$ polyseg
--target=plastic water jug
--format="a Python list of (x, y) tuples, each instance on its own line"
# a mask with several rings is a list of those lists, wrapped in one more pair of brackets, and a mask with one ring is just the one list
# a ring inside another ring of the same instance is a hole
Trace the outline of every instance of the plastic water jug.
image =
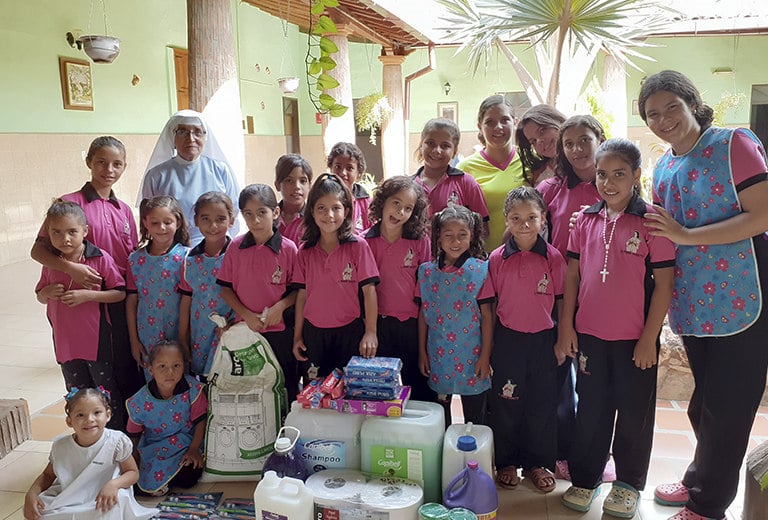
[(479, 468), (478, 461), (470, 460), (465, 469), (458, 473), (448, 486), (443, 497), (443, 504), (448, 507), (455, 508), (462, 507), (474, 512), (480, 520), (491, 520), (496, 518), (498, 507), (498, 497), (495, 484), (492, 477)]
[[(465, 424), (454, 424), (448, 427), (445, 434), (442, 453), (442, 492), (444, 493), (449, 483), (457, 473), (464, 469), (469, 459), (478, 461), (480, 468), (488, 475), (493, 475), (494, 459), (493, 432), (490, 427), (483, 425), (475, 425), (471, 423)], [(468, 438), (462, 441), (462, 437), (471, 437), (474, 442), (470, 442)]]
[(274, 471), (267, 471), (255, 489), (254, 494), (255, 518), (262, 520), (272, 519), (291, 520), (313, 520), (314, 513), (313, 495), (305, 486), (301, 480), (288, 477), (278, 477)]
[(298, 401), (294, 401), (290, 411), (285, 420), (285, 425), (294, 427), (300, 430), (301, 434), (296, 445), (296, 453), (303, 462), (309, 474), (326, 469), (360, 469), (360, 437), (361, 427), (365, 419), (364, 415), (343, 414), (334, 410), (322, 409), (304, 409)]
[[(274, 471), (278, 477), (291, 477), (305, 481), (309, 474), (304, 463), (295, 451), (295, 446), (300, 436), (300, 431), (296, 428), (289, 426), (281, 428), (278, 433), (278, 437), (274, 444), (275, 451), (268, 457), (263, 467), (263, 471)], [(287, 436), (289, 432), (293, 432), (293, 439)]]
[(440, 483), (442, 460), (441, 455), (444, 431), (444, 410), (439, 404), (419, 401), (409, 401), (401, 417), (387, 417), (369, 416), (363, 423), (360, 434), (361, 440), (361, 471), (379, 475), (395, 476), (415, 481), (424, 487), (424, 502), (439, 502), (441, 497)]

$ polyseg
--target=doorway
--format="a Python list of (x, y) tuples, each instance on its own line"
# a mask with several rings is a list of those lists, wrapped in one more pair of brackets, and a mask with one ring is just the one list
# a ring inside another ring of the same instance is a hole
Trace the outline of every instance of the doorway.
[(764, 145), (768, 142), (768, 85), (752, 85), (751, 102), (750, 127)]
[(283, 97), (284, 132), (286, 147), (286, 153), (300, 154), (299, 118), (298, 111), (298, 99), (287, 97)]
[(174, 65), (176, 89), (177, 106), (177, 110), (189, 109), (189, 68), (188, 49), (173, 48)]

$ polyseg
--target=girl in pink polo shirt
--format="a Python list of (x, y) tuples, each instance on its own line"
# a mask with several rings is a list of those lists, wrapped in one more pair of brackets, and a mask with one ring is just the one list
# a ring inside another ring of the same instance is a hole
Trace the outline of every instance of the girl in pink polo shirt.
[(353, 209), (352, 215), (353, 233), (359, 233), (370, 227), (369, 212), (370, 195), (362, 184), (356, 182), (366, 171), (366, 162), (362, 152), (354, 143), (340, 142), (333, 146), (327, 158), (327, 166), (330, 172), (339, 177), (351, 192)]
[(222, 288), (222, 296), (235, 312), (237, 321), (245, 321), (250, 329), (262, 334), (269, 343), (283, 371), (289, 402), (294, 399), (298, 390), (298, 368), (296, 359), (293, 354), (293, 316), (290, 312), (296, 300), (296, 292), (290, 284), (296, 264), (297, 248), (292, 241), (282, 236), (278, 228), (280, 209), (273, 189), (265, 184), (252, 184), (243, 189), (239, 198), (239, 206), (249, 231), (234, 239), (227, 252), (216, 281)]
[(541, 492), (551, 492), (555, 487), (554, 468), (556, 452), (556, 415), (557, 401), (556, 372), (557, 362), (553, 350), (556, 341), (555, 324), (552, 317), (555, 306), (561, 310), (566, 265), (565, 260), (554, 246), (546, 243), (539, 233), (546, 218), (545, 204), (540, 194), (533, 187), (520, 187), (508, 193), (504, 210), (507, 228), (511, 234), (510, 238), (491, 253), (489, 260), (489, 275), (497, 300), (493, 350), (491, 360), (493, 369), (489, 422), (493, 429), (497, 472), (496, 480), (503, 487), (514, 488), (519, 482), (517, 467), (523, 467), (523, 473)]
[(280, 209), (278, 223), (278, 229), (283, 236), (298, 244), (304, 231), (303, 224), (303, 218), (307, 197), (312, 180), (313, 174), (311, 166), (304, 158), (297, 154), (288, 154), (280, 157), (275, 168), (275, 187), (280, 193), (282, 199), (278, 205)]
[[(182, 266), (188, 250), (190, 238), (186, 219), (179, 203), (172, 196), (158, 196), (142, 200), (140, 207), (141, 248), (129, 255), (127, 278), (127, 300), (126, 304), (129, 335), (133, 358), (140, 367), (148, 368), (148, 348), (164, 341), (174, 341), (178, 339), (181, 295), (176, 291), (181, 278)], [(145, 371), (145, 376), (149, 381), (149, 373)]]
[(609, 139), (596, 152), (596, 185), (602, 200), (580, 213), (569, 239), (568, 254), (569, 258), (562, 315), (559, 323), (557, 353), (560, 363), (568, 356), (578, 358), (577, 389), (579, 397), (575, 432), (568, 462), (573, 485), (562, 496), (564, 506), (586, 512), (599, 492), (605, 462), (612, 445), (617, 479), (603, 504), (605, 514), (632, 519), (637, 509), (640, 493), (646, 482), (653, 438), (659, 332), (672, 297), (675, 247), (667, 238), (652, 235), (644, 223), (646, 214), (655, 210), (638, 195), (641, 170), (640, 150), (626, 139)]
[[(79, 204), (84, 210), (89, 228), (88, 241), (111, 255), (121, 275), (125, 278), (129, 256), (135, 249), (138, 241), (136, 223), (131, 206), (116, 197), (115, 185), (121, 178), (127, 166), (126, 148), (121, 141), (111, 136), (99, 136), (91, 142), (84, 161), (90, 172), (90, 179), (77, 191), (63, 195), (61, 199)], [(113, 333), (114, 372), (117, 385), (122, 395), (133, 395), (144, 383), (144, 378), (132, 358), (126, 319), (125, 299), (107, 306)], [(42, 226), (31, 252), (32, 258), (48, 268), (64, 272), (85, 288), (98, 288), (102, 282), (99, 276), (83, 264), (68, 262), (53, 251), (47, 232)], [(116, 409), (113, 416), (122, 416), (121, 411)]]
[(53, 330), (56, 359), (60, 366), (67, 389), (101, 386), (109, 390), (116, 413), (110, 423), (110, 428), (124, 428), (124, 416), (121, 397), (115, 382), (111, 327), (107, 315), (105, 304), (114, 303), (125, 299), (125, 282), (111, 256), (85, 239), (89, 232), (84, 210), (76, 203), (59, 199), (49, 208), (43, 225), (52, 245), (64, 261), (80, 264), (99, 276), (101, 281), (97, 287), (85, 286), (69, 274), (44, 266), (35, 289), (37, 300), (47, 305), (47, 316)]
[[(595, 183), (595, 153), (598, 147), (605, 139), (603, 128), (597, 120), (590, 115), (574, 115), (560, 125), (560, 132), (556, 144), (557, 155), (555, 177), (546, 179), (535, 186), (542, 195), (547, 209), (547, 220), (549, 232), (549, 241), (565, 258), (567, 254), (570, 217), (583, 207), (592, 205), (600, 200)], [(576, 398), (575, 389), (575, 374), (570, 357), (569, 362), (561, 364), (557, 370), (557, 387), (560, 393), (557, 412), (558, 418), (558, 449), (556, 465), (556, 476), (570, 481), (567, 460), (572, 440), (571, 434), (575, 423)], [(606, 474), (606, 481), (614, 472), (610, 464)]]
[(353, 227), (353, 200), (351, 192), (340, 178), (333, 174), (323, 174), (315, 181), (309, 193), (305, 221), (304, 243), (299, 251), (297, 268), (294, 272), (293, 282), (298, 287), (293, 352), (295, 357), (304, 364), (306, 377), (310, 379), (328, 374), (335, 368), (343, 368), (354, 354), (372, 358), (376, 354), (378, 345), (377, 334), (377, 319), (378, 313), (376, 285), (379, 281), (379, 274), (374, 257), (366, 241), (355, 237)]
[(488, 268), (482, 244), (482, 222), (479, 215), (460, 205), (453, 205), (434, 215), (432, 221), (432, 260), (419, 266), (416, 298), (420, 305), (419, 322), (419, 367), (422, 374), (427, 377), (429, 386), (436, 395), (436, 401), (445, 408), (446, 426), (451, 423), (450, 405), (453, 393), (460, 395), (466, 423), (485, 424), (486, 394), (491, 385), (490, 374), (490, 361), (493, 327), (493, 290), (490, 283), (486, 283)]
[(452, 120), (441, 118), (428, 120), (421, 133), (421, 139), (417, 153), (417, 157), (423, 164), (413, 176), (417, 183), (424, 189), (429, 201), (429, 217), (440, 211), (450, 204), (459, 204), (479, 213), (485, 223), (490, 219), (484, 196), (479, 184), (473, 177), (449, 165), (456, 155), (460, 139), (460, 129)]
[(413, 301), (418, 265), (431, 259), (430, 242), (427, 230), (427, 211), (428, 201), (422, 189), (411, 177), (397, 176), (386, 180), (377, 188), (370, 207), (370, 215), (375, 224), (363, 234), (374, 255), (382, 281), (376, 288), (379, 315), (377, 329), (379, 346), (378, 356), (399, 357), (403, 361), (402, 376), (404, 384), (411, 386), (411, 399), (424, 400), (430, 397), (425, 378), (418, 373), (418, 305)]
[(208, 317), (214, 313), (228, 319), (232, 313), (232, 309), (222, 297), (222, 291), (216, 280), (230, 241), (228, 232), (234, 223), (235, 216), (233, 202), (224, 192), (213, 191), (202, 194), (194, 204), (194, 222), (204, 238), (188, 252), (183, 265), (178, 291), (181, 295), (179, 326), (179, 342), (190, 352), (190, 370), (193, 375), (203, 378), (209, 373), (213, 360), (213, 354), (218, 343), (217, 325)]

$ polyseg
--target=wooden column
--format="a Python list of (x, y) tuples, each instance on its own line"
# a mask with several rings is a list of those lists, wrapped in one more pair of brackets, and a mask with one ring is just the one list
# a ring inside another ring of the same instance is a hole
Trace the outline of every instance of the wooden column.
[(355, 133), (349, 54), (348, 35), (352, 32), (349, 24), (336, 22), (338, 33), (324, 35), (335, 43), (338, 48), (338, 52), (331, 55), (338, 65), (327, 73), (339, 82), (339, 86), (325, 92), (335, 98), (338, 103), (349, 107), (346, 113), (340, 117), (332, 117), (328, 114), (323, 114), (323, 138), (325, 153), (328, 154), (333, 145), (341, 141), (355, 143)]
[(245, 160), (241, 105), (237, 69), (233, 22), (233, 5), (231, 0), (187, 0), (187, 16), (189, 59), (189, 94), (190, 108), (204, 113), (228, 159), (241, 186), (244, 185)]
[(388, 119), (383, 123), (381, 139), (383, 174), (385, 178), (397, 175), (407, 174), (406, 148), (406, 140), (404, 118), (404, 103), (402, 65), (405, 60), (406, 56), (402, 55), (386, 55), (378, 57), (383, 64), (383, 93), (387, 98), (392, 110)]

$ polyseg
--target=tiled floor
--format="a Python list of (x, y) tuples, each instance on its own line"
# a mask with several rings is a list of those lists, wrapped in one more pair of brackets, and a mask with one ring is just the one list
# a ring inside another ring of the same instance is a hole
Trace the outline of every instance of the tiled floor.
[[(4, 289), (4, 298), (0, 299), (0, 398), (24, 398), (28, 400), (32, 419), (33, 440), (28, 441), (0, 460), (0, 519), (22, 519), (23, 495), (46, 464), (52, 437), (67, 430), (64, 420), (62, 396), (64, 392), (63, 380), (54, 359), (49, 326), (45, 318), (44, 306), (37, 303), (32, 290), (39, 274), (39, 267), (31, 261), (0, 267), (0, 280)], [(656, 431), (648, 485), (643, 494), (638, 519), (647, 520), (666, 519), (674, 513), (674, 509), (657, 506), (652, 499), (652, 491), (656, 484), (679, 479), (692, 455), (695, 440), (689, 428), (684, 402), (658, 401)], [(525, 479), (516, 490), (499, 490), (500, 506), (499, 519), (566, 519), (580, 518), (586, 520), (602, 518), (599, 499), (589, 513), (581, 514), (568, 510), (560, 504), (560, 498), (569, 482), (559, 481), (556, 491), (546, 495), (539, 493)], [(255, 482), (239, 483), (201, 483), (193, 490), (198, 492), (223, 491), (226, 497), (247, 497), (252, 495)], [(768, 407), (762, 407), (753, 428), (750, 449), (768, 439)], [(744, 485), (742, 481), (738, 495), (728, 512), (729, 520), (741, 518)], [(610, 486), (603, 486), (603, 494), (607, 494)]]

